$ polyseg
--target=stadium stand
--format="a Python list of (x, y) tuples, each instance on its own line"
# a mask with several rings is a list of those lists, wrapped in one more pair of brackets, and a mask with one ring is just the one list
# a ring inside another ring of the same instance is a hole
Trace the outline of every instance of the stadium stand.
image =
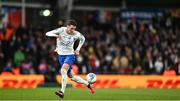
[[(85, 74), (89, 72), (94, 72), (98, 74), (128, 74), (149, 75), (151, 74), (162, 75), (167, 68), (170, 67), (177, 72), (174, 74), (180, 75), (180, 39), (179, 41), (180, 33), (180, 26), (179, 17), (173, 15), (172, 11), (162, 10), (164, 11), (162, 17), (154, 16), (147, 21), (149, 22), (141, 21), (133, 17), (128, 20), (124, 20), (119, 16), (120, 12), (115, 13), (111, 11), (106, 11), (102, 12), (92, 11), (84, 12), (80, 19), (77, 17), (74, 18), (79, 22), (78, 30), (83, 33), (86, 38), (86, 42), (81, 51), (81, 55), (77, 57), (75, 68), (76, 72), (81, 74)], [(16, 28), (9, 22), (8, 26), (0, 29), (0, 73), (9, 72), (16, 74), (45, 74), (47, 81), (51, 82), (57, 73), (56, 53), (53, 52), (55, 48), (55, 39), (47, 38), (45, 36), (45, 32), (52, 29), (52, 27), (46, 27), (46, 25), (31, 26), (21, 27)], [(78, 11), (72, 11), (72, 17), (78, 15)], [(79, 1), (76, 0), (75, 4)]]

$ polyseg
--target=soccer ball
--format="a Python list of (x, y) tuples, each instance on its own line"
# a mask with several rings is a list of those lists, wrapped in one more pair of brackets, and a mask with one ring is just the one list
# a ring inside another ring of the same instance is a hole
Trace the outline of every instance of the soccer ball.
[(90, 73), (86, 75), (86, 80), (89, 81), (87, 82), (91, 84), (96, 82), (96, 75), (94, 73)]

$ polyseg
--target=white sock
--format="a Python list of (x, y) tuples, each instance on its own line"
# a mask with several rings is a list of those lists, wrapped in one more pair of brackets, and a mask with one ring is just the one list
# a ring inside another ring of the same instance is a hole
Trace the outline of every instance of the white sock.
[(87, 85), (90, 84), (85, 80), (83, 79), (79, 76), (73, 76), (71, 79), (76, 82), (79, 83)]
[(61, 90), (64, 94), (67, 83), (67, 70), (62, 68), (61, 71), (61, 77), (62, 75), (61, 84)]

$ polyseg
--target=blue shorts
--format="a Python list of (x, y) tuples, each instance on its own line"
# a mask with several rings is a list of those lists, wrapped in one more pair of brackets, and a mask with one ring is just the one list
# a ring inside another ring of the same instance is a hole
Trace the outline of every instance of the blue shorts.
[(58, 55), (58, 71), (59, 71), (63, 64), (66, 63), (70, 66), (67, 73), (69, 74), (72, 68), (72, 66), (75, 60), (75, 55)]

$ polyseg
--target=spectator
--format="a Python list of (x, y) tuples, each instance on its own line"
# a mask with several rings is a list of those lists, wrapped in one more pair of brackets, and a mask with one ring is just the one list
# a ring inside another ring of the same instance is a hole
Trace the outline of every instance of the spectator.
[(12, 65), (12, 61), (13, 60), (9, 59), (6, 65), (3, 70), (3, 72), (9, 72), (13, 73), (12, 70), (13, 66)]
[(14, 57), (14, 61), (15, 65), (19, 66), (21, 62), (25, 59), (25, 53), (23, 51), (23, 47), (22, 46), (15, 52)]
[(6, 66), (4, 67), (2, 72), (1, 75), (12, 75), (13, 74), (12, 69), (13, 68), (12, 65), (12, 60), (10, 58), (7, 62)]
[(163, 73), (164, 76), (175, 76), (176, 74), (175, 70), (171, 67), (168, 67)]
[(138, 65), (134, 68), (133, 73), (134, 74), (144, 74), (144, 72), (141, 66), (139, 65)]
[(16, 66), (12, 68), (12, 71), (14, 75), (20, 75), (21, 73), (20, 72), (20, 68), (17, 66)]
[(38, 67), (38, 72), (41, 74), (46, 74), (48, 70), (48, 66), (45, 59), (42, 59)]
[(114, 73), (118, 73), (118, 71), (120, 68), (120, 56), (118, 55), (116, 56), (115, 57), (112, 62), (113, 62), (112, 65), (113, 74)]
[(164, 67), (161, 55), (160, 57), (156, 58), (158, 59), (156, 60), (154, 65), (156, 74), (162, 74)]
[(22, 74), (33, 74), (34, 72), (34, 70), (33, 70), (31, 62), (28, 60), (24, 60), (21, 62), (21, 66), (20, 64)]

